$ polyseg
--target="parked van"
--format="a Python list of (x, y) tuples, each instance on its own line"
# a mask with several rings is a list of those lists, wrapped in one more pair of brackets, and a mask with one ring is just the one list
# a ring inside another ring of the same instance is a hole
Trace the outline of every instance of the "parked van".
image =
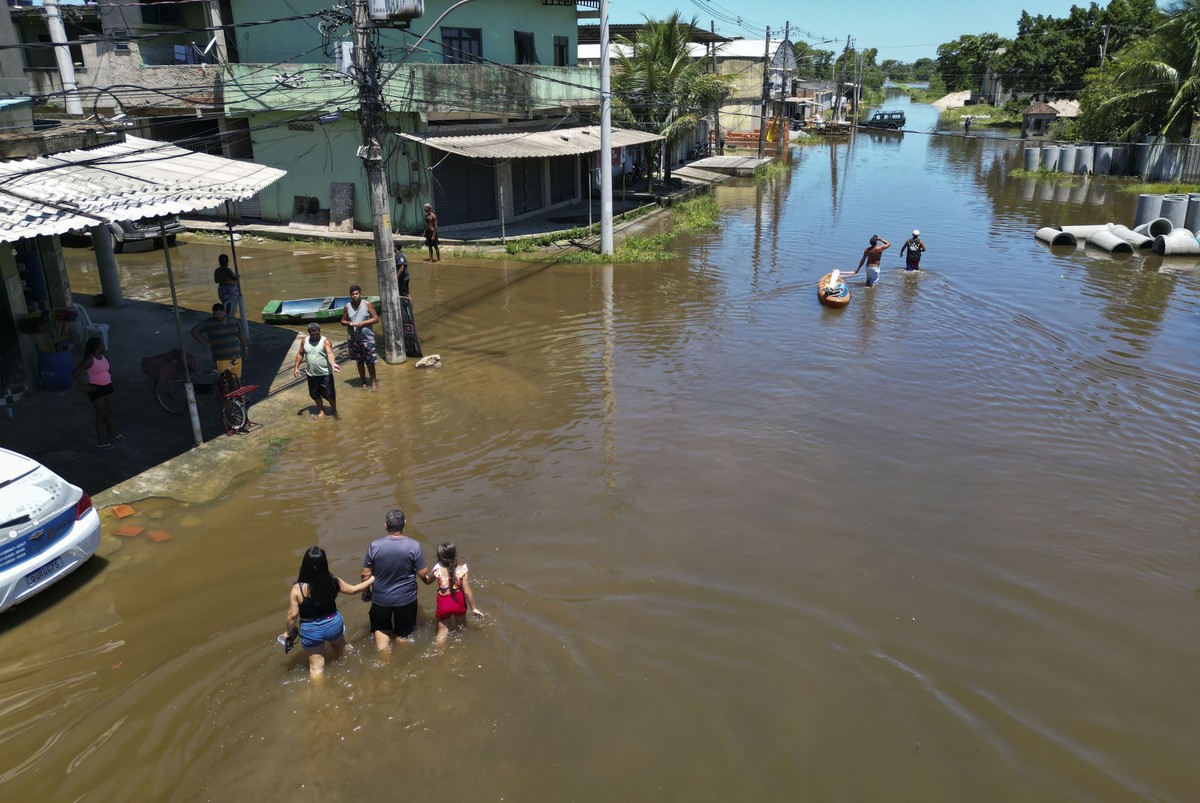
[(886, 129), (897, 130), (905, 127), (906, 123), (906, 114), (902, 111), (884, 111), (876, 111), (864, 125), (870, 128), (882, 128)]

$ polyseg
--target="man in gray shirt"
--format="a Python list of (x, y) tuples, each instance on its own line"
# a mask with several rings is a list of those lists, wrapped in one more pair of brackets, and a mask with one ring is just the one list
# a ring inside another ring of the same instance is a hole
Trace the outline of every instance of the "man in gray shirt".
[(410, 642), (418, 614), (417, 578), (427, 585), (434, 581), (427, 568), (420, 544), (402, 533), (406, 522), (404, 513), (399, 509), (393, 509), (385, 517), (386, 535), (373, 541), (366, 554), (361, 575), (363, 579), (374, 577), (375, 582), (371, 591), (370, 625), (377, 648), (380, 652), (390, 652), (392, 640)]

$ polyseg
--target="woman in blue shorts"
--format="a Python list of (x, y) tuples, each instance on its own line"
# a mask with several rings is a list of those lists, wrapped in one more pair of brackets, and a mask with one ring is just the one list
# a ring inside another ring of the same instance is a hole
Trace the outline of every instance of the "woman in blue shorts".
[(344, 633), (344, 621), (336, 606), (337, 593), (357, 594), (373, 584), (375, 578), (369, 578), (353, 586), (330, 573), (325, 550), (313, 545), (304, 555), (297, 579), (291, 590), (285, 637), (298, 627), (301, 645), (308, 654), (310, 678), (319, 678), (323, 673), (325, 663), (324, 646), (327, 641), (332, 646), (333, 658), (340, 658), (347, 649)]

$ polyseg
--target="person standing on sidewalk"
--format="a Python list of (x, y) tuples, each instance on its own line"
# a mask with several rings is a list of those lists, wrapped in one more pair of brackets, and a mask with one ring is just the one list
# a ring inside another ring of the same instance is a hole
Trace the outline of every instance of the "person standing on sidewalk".
[(308, 337), (302, 340), (294, 364), (294, 377), (299, 378), (302, 361), (308, 378), (309, 395), (317, 405), (317, 412), (313, 417), (321, 420), (326, 417), (323, 400), (329, 400), (330, 416), (337, 417), (336, 402), (336, 391), (331, 372), (340, 372), (341, 368), (336, 361), (330, 341), (321, 335), (319, 323), (313, 322), (308, 325)]
[(399, 509), (393, 509), (385, 517), (386, 536), (373, 540), (365, 556), (361, 576), (364, 581), (374, 577), (375, 582), (369, 597), (372, 604), (369, 612), (370, 626), (377, 649), (381, 652), (390, 653), (393, 642), (411, 642), (418, 612), (417, 578), (427, 585), (433, 583), (420, 544), (403, 533), (406, 522), (405, 514)]
[(219, 376), (227, 370), (241, 381), (244, 359), (248, 352), (248, 343), (240, 325), (236, 321), (229, 317), (225, 306), (219, 303), (212, 305), (212, 315), (192, 328), (191, 333), (194, 339), (210, 350)]
[[(376, 369), (377, 360), (374, 334), (372, 326), (380, 320), (377, 312), (371, 302), (362, 297), (361, 287), (356, 284), (349, 287), (351, 301), (345, 305), (340, 323), (348, 329), (348, 349), (350, 358), (356, 361), (360, 378), (360, 387), (365, 390), (374, 391), (378, 388)], [(366, 382), (368, 371), (370, 376), (370, 383)]]
[(84, 357), (71, 373), (75, 383), (86, 389), (88, 396), (94, 407), (97, 444), (99, 448), (112, 448), (112, 440), (124, 438), (115, 430), (115, 404), (110, 362), (105, 355), (105, 349), (102, 339), (98, 337), (91, 337), (85, 344)]
[(429, 251), (429, 262), (435, 262), (440, 261), (440, 249), (438, 235), (439, 225), (437, 215), (434, 213), (430, 204), (426, 203), (424, 206), (425, 222), (424, 234), (426, 245)]

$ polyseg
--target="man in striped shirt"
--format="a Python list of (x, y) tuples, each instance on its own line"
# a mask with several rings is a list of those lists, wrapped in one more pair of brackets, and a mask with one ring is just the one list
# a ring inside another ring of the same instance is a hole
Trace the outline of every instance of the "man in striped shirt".
[(199, 342), (210, 350), (219, 375), (228, 370), (240, 379), (245, 356), (248, 352), (248, 344), (240, 326), (236, 320), (228, 318), (223, 304), (217, 303), (212, 306), (212, 316), (196, 325), (191, 331), (192, 336)]

